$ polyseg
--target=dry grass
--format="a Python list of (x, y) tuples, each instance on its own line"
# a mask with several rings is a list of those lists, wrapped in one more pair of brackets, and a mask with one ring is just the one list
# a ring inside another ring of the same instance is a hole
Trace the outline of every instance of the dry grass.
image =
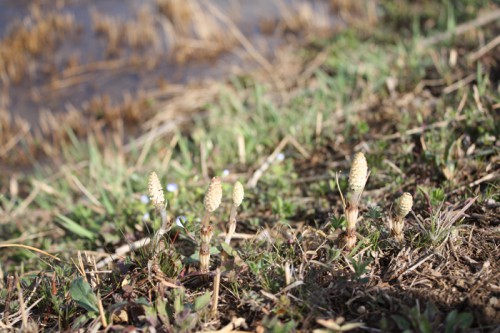
[(236, 45), (236, 40), (229, 30), (227, 25), (216, 18), (207, 6), (212, 6), (196, 0), (189, 1), (161, 0), (157, 0), (158, 11), (167, 19), (160, 21), (170, 44), (172, 57), (179, 63), (183, 63), (189, 60), (198, 59), (213, 59), (222, 53), (231, 49)]
[(107, 43), (106, 52), (106, 57), (111, 58), (118, 57), (129, 48), (143, 50), (146, 48), (158, 50), (160, 46), (160, 35), (155, 23), (155, 16), (148, 7), (144, 6), (139, 11), (136, 18), (132, 20), (120, 20), (112, 16), (99, 13), (95, 8), (90, 11), (92, 19), (94, 31), (105, 38)]
[(64, 14), (57, 12), (51, 12), (47, 13), (42, 11), (37, 4), (31, 6), (31, 16), (27, 19), (13, 26), (10, 30), (11, 32), (0, 42), (0, 74), (3, 84), (18, 83), (22, 81), (26, 76), (33, 79), (39, 70), (37, 59), (53, 50), (57, 43), (69, 34), (76, 31), (76, 24), (73, 16), (69, 14)]

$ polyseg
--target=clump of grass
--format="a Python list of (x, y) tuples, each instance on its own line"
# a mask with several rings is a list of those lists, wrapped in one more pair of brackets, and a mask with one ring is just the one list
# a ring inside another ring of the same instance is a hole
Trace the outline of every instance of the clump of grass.
[(460, 226), (456, 225), (467, 216), (466, 212), (474, 203), (478, 198), (470, 198), (463, 203), (459, 203), (445, 207), (443, 201), (436, 210), (433, 210), (429, 216), (424, 218), (419, 214), (413, 214), (417, 223), (417, 227), (421, 236), (421, 240), (425, 243), (426, 241), (432, 245), (439, 245), (448, 239)]
[(405, 220), (405, 218), (411, 210), (413, 205), (413, 199), (411, 193), (406, 192), (398, 198), (395, 203), (395, 212), (393, 216), (389, 217), (389, 224), (391, 235), (395, 237), (395, 239), (399, 241), (403, 241), (404, 236), (403, 231)]
[(213, 227), (210, 223), (210, 215), (218, 208), (221, 203), (222, 195), (222, 185), (219, 177), (214, 177), (212, 179), (204, 199), (205, 213), (202, 220), (202, 224), (200, 232), (200, 238), (201, 240), (199, 254), (200, 266), (200, 270), (203, 274), (209, 271), (210, 252), (210, 243), (213, 233)]

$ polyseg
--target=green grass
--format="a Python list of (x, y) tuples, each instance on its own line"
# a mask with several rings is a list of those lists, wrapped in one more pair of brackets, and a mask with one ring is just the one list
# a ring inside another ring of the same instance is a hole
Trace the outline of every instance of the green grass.
[[(100, 312), (118, 331), (127, 325), (180, 332), (217, 329), (229, 323), (232, 317), (244, 317), (250, 331), (282, 332), (322, 330), (328, 332), (356, 329), (357, 324), (383, 331), (430, 332), (491, 331), (498, 322), (495, 294), (487, 285), (498, 285), (498, 204), (500, 197), (498, 178), (498, 82), (491, 73), (499, 67), (492, 54), (472, 65), (465, 57), (479, 47), (475, 33), (419, 50), (421, 39), (442, 31), (452, 31), (456, 25), (477, 16), (481, 7), (494, 5), (486, 1), (432, 2), (384, 2), (379, 6), (381, 21), (372, 31), (350, 28), (327, 40), (314, 41), (300, 52), (305, 64), (326, 49), (327, 57), (302, 87), (291, 88), (285, 100), (271, 83), (248, 76), (236, 77), (222, 86), (218, 97), (204, 107), (208, 114), (195, 115), (191, 123), (167, 137), (124, 153), (120, 142), (108, 140), (103, 148), (92, 135), (83, 141), (70, 132), (71, 142), (64, 147), (64, 164), (59, 168), (42, 164), (31, 174), (17, 176), (18, 194), (13, 194), (10, 179), (0, 180), (1, 244), (20, 243), (57, 255), (61, 262), (25, 249), (0, 248), (0, 298), (1, 324), (10, 329), (60, 331), (101, 329)], [(77, 257), (81, 250), (86, 270), (93, 271), (83, 251), (98, 261), (120, 246), (154, 234), (161, 224), (160, 217), (146, 200), (148, 174), (155, 169), (163, 185), (177, 184), (175, 191), (165, 193), (170, 217), (186, 216), (182, 227), (175, 227), (161, 239), (163, 252), (147, 247), (125, 254), (125, 258), (95, 274), (82, 274)], [(210, 176), (221, 176), (226, 168), (230, 174), (222, 177), (224, 194), (222, 206), (213, 214), (212, 266), (223, 270), (218, 317), (210, 319), (212, 274), (207, 279), (197, 274), (200, 221), (204, 212), (203, 198)], [(348, 252), (338, 246), (339, 233), (345, 230), (345, 220), (333, 174), (341, 170), (340, 187), (345, 194), (350, 156), (357, 151), (365, 151), (371, 173), (362, 201), (356, 248)], [(230, 243), (238, 255), (221, 264), (221, 237), (229, 215), (231, 184), (238, 179), (245, 183), (285, 137), (290, 136), (300, 144), (298, 148), (289, 143), (263, 174), (255, 188), (245, 188), (245, 199), (239, 211), (237, 232), (257, 237)], [(392, 203), (404, 191), (414, 196), (414, 216), (408, 216), (404, 244), (395, 243), (390, 236), (386, 218)], [(469, 74), (477, 75), (472, 83), (448, 93), (445, 88)], [(498, 22), (480, 29), (487, 41), (500, 32)], [(461, 53), (457, 64), (451, 65), (448, 57), (453, 49)], [(238, 139), (243, 137), (246, 161), (240, 161)], [(29, 312), (23, 324), (21, 310), (36, 304)], [(322, 118), (321, 133), (317, 134), (317, 120)], [(397, 83), (393, 91), (387, 87), (390, 80)], [(7, 276), (12, 276), (15, 283), (10, 285)], [(452, 211), (466, 212), (452, 217)]]

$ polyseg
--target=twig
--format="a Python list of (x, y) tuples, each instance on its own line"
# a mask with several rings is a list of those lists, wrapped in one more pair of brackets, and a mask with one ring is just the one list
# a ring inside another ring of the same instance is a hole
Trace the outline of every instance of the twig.
[(331, 51), (330, 47), (324, 50), (317, 55), (313, 60), (309, 62), (297, 80), (297, 85), (300, 86), (304, 86), (307, 80), (313, 75), (315, 71), (327, 61)]
[(206, 146), (204, 141), (200, 142), (200, 157), (201, 171), (203, 179), (208, 180), (210, 179), (208, 172), (207, 159), (207, 150)]
[(319, 175), (306, 177), (302, 177), (293, 181), (293, 184), (300, 184), (307, 183), (324, 181), (334, 179), (336, 179), (336, 175), (324, 174), (323, 175)]
[(435, 35), (428, 38), (424, 39), (418, 43), (418, 48), (423, 48), (428, 47), (433, 45), (447, 40), (454, 36), (457, 36), (463, 34), (468, 31), (477, 28), (495, 21), (500, 18), (500, 9), (497, 9), (484, 15), (478, 17), (468, 22), (458, 25), (454, 30), (441, 33)]
[(81, 251), (78, 251), (77, 254), (78, 263), (74, 263), (81, 276), (82, 276), (85, 282), (89, 282), (87, 278), (87, 276), (85, 272), (85, 267), (83, 263), (82, 254), (81, 256)]
[(315, 142), (318, 144), (320, 140), (323, 127), (323, 113), (321, 112), (317, 112), (316, 117), (315, 137)]
[(247, 164), (246, 163), (246, 157), (245, 140), (243, 135), (239, 134), (237, 138), (238, 149), (239, 163), (243, 165)]
[(277, 293), (276, 295), (283, 294), (289, 291), (290, 290), (295, 288), (305, 283), (302, 280), (298, 280), (287, 286)]
[(233, 205), (232, 205), (230, 213), (229, 221), (228, 226), (228, 230), (225, 239), (225, 243), (229, 245), (232, 238), (235, 232), (236, 225), (236, 221), (237, 207), (236, 207)]
[(160, 171), (161, 169), (163, 174), (166, 174), (169, 168), (170, 161), (172, 157), (174, 150), (174, 149), (177, 144), (179, 140), (179, 136), (178, 135), (174, 135), (171, 140), (169, 145), (169, 149), (165, 155), (165, 156), (161, 164), (161, 166)]
[(35, 199), (38, 195), (41, 190), (40, 187), (37, 186), (19, 206), (12, 212), (11, 217), (13, 217), (17, 216), (23, 212)]
[(215, 272), (214, 281), (214, 289), (212, 297), (211, 311), (211, 315), (214, 319), (217, 315), (218, 310), (217, 309), (218, 305), (219, 297), (220, 286), (221, 272), (219, 268), (217, 268)]
[(204, 3), (208, 10), (217, 18), (224, 22), (229, 30), (235, 38), (255, 61), (264, 68), (264, 70), (268, 73), (271, 80), (275, 85), (278, 89), (283, 91), (285, 89), (285, 85), (279, 77), (277, 77), (273, 71), (273, 67), (269, 61), (265, 57), (261, 55), (258, 51), (233, 22), (230, 18), (223, 14), (217, 7), (210, 3), (210, 1), (205, 1)]
[(422, 264), (433, 256), (434, 256), (434, 253), (431, 253), (431, 254), (421, 260), (414, 265), (409, 268), (404, 272), (400, 275), (402, 276), (407, 273), (412, 271), (413, 270), (417, 268)]
[(476, 73), (473, 73), (464, 78), (459, 80), (443, 89), (442, 93), (445, 95), (449, 94), (469, 84), (475, 80), (476, 78)]
[(9, 316), (11, 299), (12, 295), (12, 291), (15, 283), (15, 279), (13, 275), (9, 275), (7, 278), (7, 289), (4, 304), (4, 308), (3, 317), (5, 321), (6, 324), (9, 325)]
[[(135, 148), (142, 146), (150, 140), (154, 140), (164, 136), (175, 131), (180, 125), (187, 123), (192, 120), (192, 116), (181, 116), (171, 120), (165, 123), (158, 127), (154, 128), (149, 132), (132, 141), (124, 146), (124, 152), (127, 153), (131, 151)], [(203, 117), (203, 114), (200, 114), (199, 117)]]
[[(151, 237), (146, 237), (129, 244), (123, 245), (115, 250), (115, 253), (97, 263), (96, 269), (100, 269), (112, 262), (116, 259), (118, 259), (128, 253), (135, 250), (146, 246), (151, 243), (152, 239)], [(158, 232), (157, 237), (161, 237), (161, 236), (168, 231), (165, 229), (160, 229)]]
[(216, 17), (226, 24), (228, 28), (233, 35), (255, 61), (261, 65), (267, 72), (272, 72), (272, 65), (256, 50), (252, 44), (241, 32), (231, 20), (218, 9), (213, 5), (209, 2), (204, 2), (208, 10)]
[(224, 333), (235, 332), (236, 329), (242, 326), (246, 326), (246, 323), (244, 318), (233, 318), (230, 323), (225, 326), (219, 330), (217, 331), (202, 331), (205, 333)]
[[(22, 313), (20, 318), (19, 315), (16, 319), (15, 316), (17, 314), (13, 314), (9, 319), (11, 321), (11, 325), (13, 325), (21, 320), (22, 320)], [(27, 308), (25, 312), (28, 313), (37, 305), (44, 299), (42, 298), (40, 298)]]
[(9, 141), (2, 147), (0, 147), (0, 157), (2, 157), (6, 154), (17, 145), (17, 144), (25, 135), (29, 133), (30, 129), (29, 125), (25, 123), (23, 123), (23, 127), (22, 128), (16, 135), (9, 139)]
[(247, 183), (247, 187), (250, 188), (254, 188), (257, 184), (259, 180), (267, 169), (269, 168), (272, 163), (276, 158), (276, 157), (284, 148), (288, 143), (289, 141), (289, 136), (285, 136), (287, 137), (283, 138), (275, 149), (267, 158), (261, 166), (256, 170), (255, 171), (252, 176)]
[(461, 115), (453, 119), (436, 122), (429, 125), (425, 125), (411, 129), (406, 131), (402, 134), (400, 132), (384, 136), (376, 136), (377, 139), (386, 140), (391, 140), (400, 138), (406, 136), (410, 136), (415, 134), (419, 134), (431, 129), (440, 128), (448, 126), (452, 121), (462, 121), (468, 118), (464, 115)]
[(301, 155), (307, 159), (311, 158), (310, 157), (310, 155), (308, 151), (300, 144), (298, 142), (294, 137), (290, 136), (289, 138), (289, 142), (294, 146)]
[(473, 53), (468, 56), (468, 61), (470, 62), (474, 62), (476, 61), (495, 48), (500, 45), (500, 34), (487, 44), (479, 49), (479, 50)]
[(335, 175), (336, 184), (342, 201), (343, 207), (344, 211), (345, 210), (347, 206), (345, 200), (345, 199), (341, 190), (339, 182), (339, 172), (336, 172)]
[(155, 133), (155, 131), (159, 128), (154, 128), (154, 129), (150, 131), (147, 135), (143, 148), (136, 163), (136, 168), (140, 168), (143, 164), (147, 156), (147, 155), (151, 148), (154, 141)]
[(58, 261), (62, 261), (59, 258), (51, 254), (37, 248), (21, 244), (0, 244), (0, 248), (17, 247), (26, 249), (40, 253), (50, 257)]
[[(231, 239), (238, 239), (245, 240), (252, 239), (256, 237), (256, 235), (252, 234), (237, 233), (233, 233), (231, 237)], [(218, 236), (220, 238), (225, 238), (227, 235), (227, 233), (219, 233)]]
[(488, 174), (468, 184), (462, 186), (450, 192), (450, 194), (456, 193), (467, 188), (468, 187), (472, 188), (477, 186), (484, 182), (496, 180), (496, 179), (500, 178), (500, 173), (496, 172), (495, 172)]
[(99, 315), (101, 323), (104, 328), (107, 328), (108, 325), (107, 324), (105, 313), (102, 302), (99, 292), (97, 294), (98, 305)]
[(26, 329), (27, 331), (28, 327), (28, 315), (26, 309), (26, 305), (24, 301), (23, 292), (20, 284), (19, 279), (16, 279), (16, 284), (18, 292), (19, 307), (21, 314), (22, 319), (22, 323), (21, 330)]
[(396, 165), (391, 161), (387, 159), (385, 159), (382, 161), (394, 170), (399, 174), (403, 176), (405, 175), (403, 171)]
[(477, 85), (473, 85), (473, 97), (477, 107), (479, 111), (483, 113), (485, 112), (484, 109), (483, 104), (482, 104), (480, 95), (479, 91), (477, 87)]
[(78, 178), (73, 175), (70, 175), (70, 178), (75, 184), (78, 188), (89, 200), (91, 202), (95, 205), (99, 207), (103, 207), (103, 206), (95, 196), (80, 182)]

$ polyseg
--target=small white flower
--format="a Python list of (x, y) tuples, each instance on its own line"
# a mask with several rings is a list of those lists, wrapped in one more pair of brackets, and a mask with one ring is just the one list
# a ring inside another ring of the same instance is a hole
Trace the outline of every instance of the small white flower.
[(168, 185), (167, 183), (166, 190), (169, 192), (173, 193), (178, 191), (178, 185), (174, 183), (169, 183)]
[(146, 195), (141, 195), (140, 200), (143, 204), (148, 204), (150, 200), (148, 196)]
[(221, 177), (227, 177), (230, 173), (231, 172), (227, 169), (224, 169), (222, 172)]
[(187, 220), (187, 217), (185, 216), (178, 216), (175, 221), (175, 224), (180, 227), (183, 228), (184, 228), (184, 224)]
[(150, 214), (146, 212), (143, 216), (142, 219), (144, 221), (149, 221), (150, 219)]
[(276, 160), (280, 162), (284, 160), (285, 158), (285, 154), (281, 153), (280, 153), (276, 155)]

